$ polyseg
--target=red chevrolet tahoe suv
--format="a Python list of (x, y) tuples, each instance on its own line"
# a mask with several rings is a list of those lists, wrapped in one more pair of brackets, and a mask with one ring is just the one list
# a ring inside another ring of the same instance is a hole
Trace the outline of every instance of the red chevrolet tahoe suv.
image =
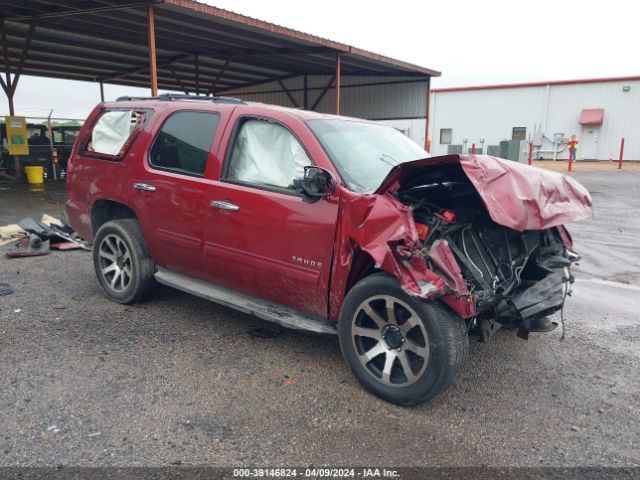
[(247, 102), (230, 98), (163, 95), (152, 98), (125, 98), (96, 106), (82, 129), (69, 162), (67, 216), (80, 236), (93, 243), (93, 260), (98, 281), (111, 300), (130, 304), (149, 296), (158, 282), (292, 328), (338, 335), (343, 354), (357, 379), (369, 390), (392, 403), (409, 405), (427, 401), (451, 385), (467, 358), (469, 337), (487, 341), (500, 326), (516, 329), (525, 340), (530, 332), (551, 331), (556, 325), (545, 317), (562, 307), (572, 279), (570, 266), (577, 258), (563, 224), (590, 216), (591, 202), (588, 192), (571, 178), (489, 156), (455, 155), (429, 158), (429, 154), (394, 128), (368, 121)]

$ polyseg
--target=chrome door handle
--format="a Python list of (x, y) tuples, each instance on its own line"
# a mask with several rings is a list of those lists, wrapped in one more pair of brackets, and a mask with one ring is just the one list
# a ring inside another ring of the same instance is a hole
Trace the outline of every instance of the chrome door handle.
[(215, 200), (210, 202), (210, 205), (215, 208), (226, 210), (234, 211), (238, 211), (240, 208), (239, 206), (232, 203), (228, 201), (219, 200)]
[(142, 190), (143, 191), (147, 191), (151, 192), (156, 191), (156, 187), (150, 184), (146, 183), (137, 182), (133, 184), (134, 189)]

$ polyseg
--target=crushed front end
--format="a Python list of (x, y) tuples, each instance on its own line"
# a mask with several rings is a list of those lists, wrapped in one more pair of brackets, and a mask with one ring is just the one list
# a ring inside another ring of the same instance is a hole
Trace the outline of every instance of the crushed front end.
[(588, 192), (576, 182), (561, 175), (486, 156), (449, 156), (409, 163), (392, 172), (379, 193), (389, 195), (411, 208), (418, 236), (423, 246), (422, 252), (428, 269), (441, 277), (448, 287), (442, 290), (441, 300), (468, 320), (470, 333), (485, 341), (500, 327), (518, 328), (518, 336), (527, 339), (530, 331), (549, 331), (556, 327), (545, 318), (562, 308), (572, 282), (571, 267), (579, 258), (572, 250), (571, 239), (563, 224), (591, 216), (591, 202)]

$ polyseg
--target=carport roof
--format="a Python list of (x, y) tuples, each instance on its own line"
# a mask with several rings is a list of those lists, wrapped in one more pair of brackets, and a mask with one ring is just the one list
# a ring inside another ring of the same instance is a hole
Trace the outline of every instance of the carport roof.
[(341, 75), (439, 77), (439, 72), (252, 18), (190, 0), (137, 1), (133, 0), (87, 0), (80, 2), (69, 0), (0, 0), (0, 15), (4, 22), (6, 54), (12, 71), (30, 75), (90, 81), (145, 87), (149, 86), (149, 71), (147, 25), (147, 5), (153, 3), (159, 89), (221, 93), (225, 91), (305, 74), (332, 75), (336, 72), (336, 54), (341, 53)]

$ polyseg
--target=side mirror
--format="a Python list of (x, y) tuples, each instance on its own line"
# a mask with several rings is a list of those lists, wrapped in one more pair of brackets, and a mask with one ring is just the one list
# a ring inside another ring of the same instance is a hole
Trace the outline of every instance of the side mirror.
[(332, 195), (337, 190), (337, 185), (332, 173), (322, 167), (312, 166), (304, 166), (304, 175), (302, 179), (298, 179), (294, 181), (294, 185), (301, 190), (305, 200), (310, 203), (317, 201), (321, 198)]

